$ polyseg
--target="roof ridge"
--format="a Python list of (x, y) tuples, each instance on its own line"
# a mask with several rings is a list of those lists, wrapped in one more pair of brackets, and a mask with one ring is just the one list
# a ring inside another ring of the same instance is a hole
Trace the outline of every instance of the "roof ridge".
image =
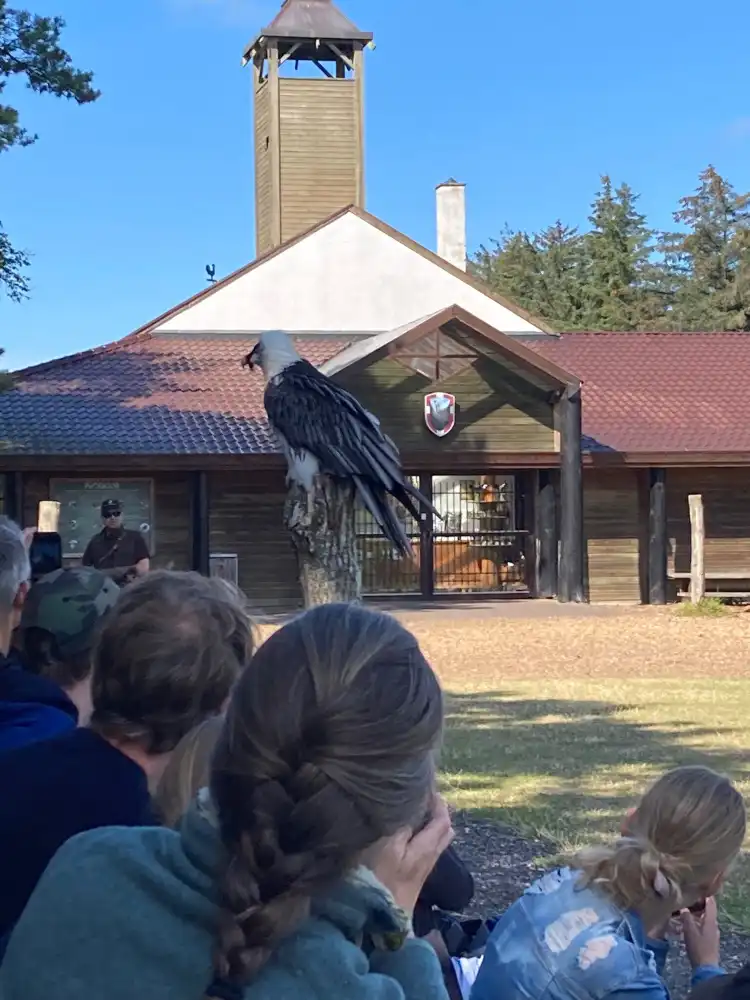
[(308, 229), (236, 269), (221, 279), (195, 293), (119, 339), (78, 352), (53, 359), (20, 369), (12, 374), (16, 377), (21, 378), (38, 373), (82, 359), (111, 351), (140, 339), (147, 339), (156, 332), (156, 328), (174, 316), (226, 286), (260, 264), (276, 255), (351, 211), (356, 206), (349, 204)]
[(517, 304), (496, 293), (482, 280), (442, 258), (435, 252), (371, 213), (353, 204), (348, 204), (307, 229), (236, 269), (217, 281), (195, 293), (118, 340), (80, 352), (54, 359), (19, 370), (16, 374), (23, 377), (64, 365), (78, 359), (117, 349), (119, 345), (127, 344), (153, 333), (157, 328), (187, 309), (219, 291), (264, 263), (348, 214), (352, 214), (455, 276), (546, 334), (558, 337), (558, 332), (542, 320), (529, 313)]
[[(558, 336), (567, 338), (577, 336), (591, 337), (596, 336), (655, 336), (659, 337), (676, 336), (716, 336), (727, 335), (750, 336), (750, 331), (736, 330), (720, 330), (716, 331), (706, 330), (632, 330), (628, 331), (612, 330), (561, 330)], [(529, 336), (523, 334), (520, 336)]]

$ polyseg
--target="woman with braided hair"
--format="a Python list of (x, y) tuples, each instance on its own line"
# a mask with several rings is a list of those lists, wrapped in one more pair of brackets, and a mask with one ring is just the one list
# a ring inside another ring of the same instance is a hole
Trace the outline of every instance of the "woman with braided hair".
[(693, 971), (693, 987), (724, 974), (719, 965), (719, 936), (715, 897), (745, 838), (746, 812), (742, 797), (728, 779), (704, 767), (687, 765), (667, 773), (650, 788), (626, 820), (619, 838), (612, 843), (580, 851), (570, 868), (558, 870), (541, 878), (502, 916), (492, 932), (471, 996), (472, 1000), (604, 1000), (631, 1000), (669, 1000), (661, 975), (667, 955), (666, 933), (674, 917), (678, 918)]
[(201, 790), (178, 829), (102, 830), (75, 838), (62, 848), (46, 872), (14, 932), (0, 974), (2, 1000), (79, 1000), (83, 996), (121, 1000), (181, 1000), (202, 995), (240, 1000), (447, 1000), (439, 962), (430, 945), (412, 936), (411, 916), (424, 881), (453, 837), (447, 809), (435, 793), (435, 753), (442, 733), (443, 709), (440, 685), (412, 635), (393, 618), (355, 606), (331, 605), (310, 610), (276, 632), (260, 648), (237, 684), (213, 758), (210, 788)]

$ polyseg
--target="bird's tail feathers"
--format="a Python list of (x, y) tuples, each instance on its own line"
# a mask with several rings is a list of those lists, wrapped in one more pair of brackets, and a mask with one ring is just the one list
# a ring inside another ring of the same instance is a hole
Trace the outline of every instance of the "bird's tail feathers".
[(408, 512), (413, 519), (418, 523), (421, 521), (421, 511), (401, 482), (400, 482), (390, 490), (391, 494)]
[(389, 504), (384, 490), (372, 487), (356, 475), (354, 478), (359, 495), (363, 503), (375, 520), (383, 533), (394, 546), (402, 557), (414, 557), (414, 551), (410, 540), (402, 524)]
[(404, 476), (403, 485), (404, 489), (412, 498), (441, 520), (443, 520), (442, 516), (430, 501)]
[(362, 450), (370, 465), (378, 475), (384, 488), (387, 488), (389, 484), (395, 481), (400, 481), (402, 474), (399, 466), (381, 451), (377, 451), (370, 446), (366, 438), (362, 443)]

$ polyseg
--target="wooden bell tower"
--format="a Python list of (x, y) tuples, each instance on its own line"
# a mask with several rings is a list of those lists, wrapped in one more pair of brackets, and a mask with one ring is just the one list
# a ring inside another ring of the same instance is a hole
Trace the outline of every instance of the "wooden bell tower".
[(364, 208), (363, 54), (373, 35), (359, 30), (330, 0), (285, 0), (276, 18), (247, 46), (242, 63), (254, 66), (256, 255), (260, 256), (352, 203)]

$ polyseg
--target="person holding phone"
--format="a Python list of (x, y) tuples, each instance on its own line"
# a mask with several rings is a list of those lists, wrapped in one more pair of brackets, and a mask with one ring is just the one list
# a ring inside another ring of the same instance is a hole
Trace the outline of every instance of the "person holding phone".
[(669, 772), (656, 781), (627, 819), (618, 840), (580, 851), (569, 868), (558, 869), (534, 883), (501, 917), (492, 932), (471, 996), (472, 1000), (518, 1000), (543, 996), (549, 1000), (592, 1000), (605, 996), (610, 1000), (627, 1000), (636, 993), (641, 1000), (669, 1000), (661, 975), (668, 952), (666, 933), (677, 912), (693, 973), (692, 986), (725, 974), (719, 964), (719, 933), (715, 897), (740, 850), (746, 833), (746, 809), (741, 795), (728, 779), (703, 766), (684, 766)]
[(12, 641), (18, 629), (31, 586), (32, 569), (29, 551), (35, 532), (29, 529), (25, 531), (7, 517), (0, 517), (0, 751), (7, 751), (26, 744), (47, 739), (74, 727), (76, 723), (76, 708), (58, 685), (48, 678), (31, 673), (25, 668), (24, 657)]
[(116, 499), (109, 499), (102, 502), (101, 506), (102, 530), (92, 537), (87, 545), (82, 558), (82, 565), (100, 570), (122, 585), (146, 574), (150, 568), (150, 554), (142, 534), (139, 530), (128, 529), (123, 526), (123, 514), (121, 502)]

